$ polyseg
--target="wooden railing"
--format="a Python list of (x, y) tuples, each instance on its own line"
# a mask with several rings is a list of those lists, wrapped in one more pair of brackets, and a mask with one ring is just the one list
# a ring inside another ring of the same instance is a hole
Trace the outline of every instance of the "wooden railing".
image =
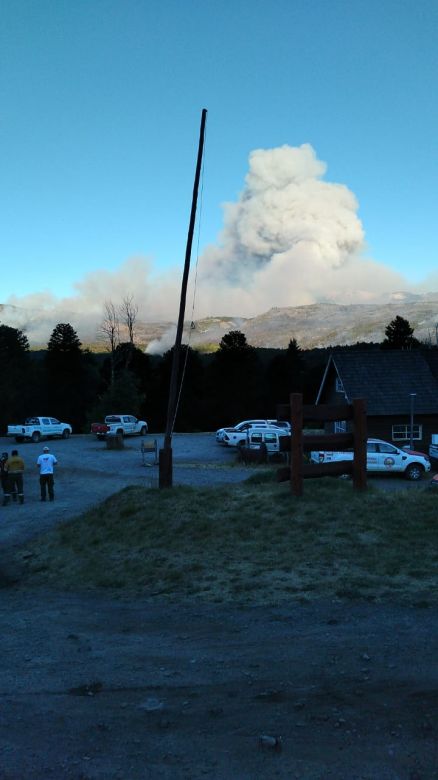
[[(282, 405), (278, 407), (277, 415), (279, 419), (290, 419), (292, 428), (292, 437), (281, 437), (281, 446), (283, 451), (290, 450), (290, 465), (278, 470), (278, 481), (290, 480), (293, 495), (300, 497), (303, 493), (303, 479), (310, 477), (333, 476), (347, 474), (352, 474), (354, 489), (362, 491), (367, 488), (366, 468), (367, 453), (366, 448), (367, 437), (366, 420), (366, 403), (364, 399), (354, 399), (352, 404), (336, 405), (303, 405), (301, 394), (295, 393), (290, 395), (290, 406)], [(351, 421), (353, 429), (351, 433), (319, 434), (303, 435), (304, 422), (313, 421), (320, 424), (330, 421)], [(341, 451), (353, 448), (353, 459), (336, 461), (327, 463), (304, 463), (304, 453), (320, 449), (328, 451)]]

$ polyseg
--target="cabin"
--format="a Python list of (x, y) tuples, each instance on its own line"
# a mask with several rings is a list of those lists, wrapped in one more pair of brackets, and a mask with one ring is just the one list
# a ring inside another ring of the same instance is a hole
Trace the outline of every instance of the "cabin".
[[(377, 437), (401, 447), (410, 445), (412, 425), (412, 439), (416, 449), (427, 451), (433, 434), (438, 434), (438, 350), (356, 350), (335, 350), (330, 354), (315, 404), (338, 404), (351, 403), (354, 398), (365, 398), (367, 403), (367, 437)], [(347, 422), (326, 423), (327, 432), (344, 432), (348, 430)]]

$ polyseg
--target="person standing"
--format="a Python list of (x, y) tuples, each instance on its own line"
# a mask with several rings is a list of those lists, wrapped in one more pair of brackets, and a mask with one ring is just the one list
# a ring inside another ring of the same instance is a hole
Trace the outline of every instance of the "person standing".
[(17, 450), (12, 450), (11, 455), (6, 461), (4, 468), (6, 469), (8, 475), (7, 492), (4, 497), (4, 505), (9, 504), (11, 495), (17, 494), (19, 503), (23, 504), (24, 500), (23, 485), (23, 475), (25, 468), (24, 460), (19, 455)]
[(4, 501), (4, 505), (6, 502), (6, 497), (8, 494), (8, 475), (7, 471), (5, 467), (8, 456), (8, 452), (3, 452), (0, 458), (0, 472), (1, 484), (3, 493)]
[(48, 445), (43, 448), (43, 454), (38, 457), (37, 464), (40, 470), (40, 475), (39, 482), (40, 480), (41, 501), (46, 501), (46, 493), (48, 492), (50, 502), (54, 500), (54, 467), (57, 463), (56, 457), (50, 453)]

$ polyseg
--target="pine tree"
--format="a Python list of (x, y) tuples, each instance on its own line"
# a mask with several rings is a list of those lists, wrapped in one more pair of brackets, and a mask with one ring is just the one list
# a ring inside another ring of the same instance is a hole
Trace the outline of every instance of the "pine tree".
[(63, 354), (67, 353), (71, 356), (73, 354), (80, 354), (82, 345), (73, 327), (68, 323), (58, 323), (54, 329), (49, 340), (47, 348), (49, 353)]
[(93, 356), (86, 350), (82, 350), (82, 345), (74, 328), (68, 323), (59, 323), (53, 330), (48, 343), (45, 361), (47, 386), (46, 392), (47, 400), (47, 413), (73, 425), (75, 433), (81, 430), (85, 422), (87, 405), (94, 399), (97, 388), (98, 377)]
[(382, 347), (386, 349), (411, 349), (419, 346), (419, 341), (413, 336), (414, 330), (410, 325), (409, 321), (400, 316), (396, 316), (394, 320), (391, 321), (385, 330), (386, 339), (382, 343)]
[(248, 344), (245, 335), (237, 330), (224, 335), (214, 356), (211, 377), (213, 385), (212, 397), (216, 396), (216, 405), (217, 423), (222, 424), (234, 424), (242, 419), (257, 416), (259, 412), (260, 388), (257, 378), (258, 362), (256, 350)]
[(9, 424), (23, 420), (30, 412), (30, 404), (35, 396), (33, 368), (30, 363), (29, 346), (27, 337), (21, 330), (4, 325), (0, 325), (0, 425), (3, 429)]

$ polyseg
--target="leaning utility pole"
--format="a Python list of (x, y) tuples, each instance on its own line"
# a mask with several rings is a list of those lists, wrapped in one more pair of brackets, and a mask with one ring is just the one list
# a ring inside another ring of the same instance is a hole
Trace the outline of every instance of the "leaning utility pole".
[(201, 170), (207, 110), (203, 108), (202, 112), (199, 141), (196, 170), (193, 190), (192, 203), (186, 248), (184, 267), (181, 290), (179, 315), (173, 355), (170, 383), (164, 446), (159, 452), (159, 488), (171, 487), (173, 482), (173, 473), (172, 450), (171, 442), (177, 402), (177, 391), (182, 337), (184, 321), (186, 297), (191, 255), (191, 251), (195, 222), (200, 174)]

